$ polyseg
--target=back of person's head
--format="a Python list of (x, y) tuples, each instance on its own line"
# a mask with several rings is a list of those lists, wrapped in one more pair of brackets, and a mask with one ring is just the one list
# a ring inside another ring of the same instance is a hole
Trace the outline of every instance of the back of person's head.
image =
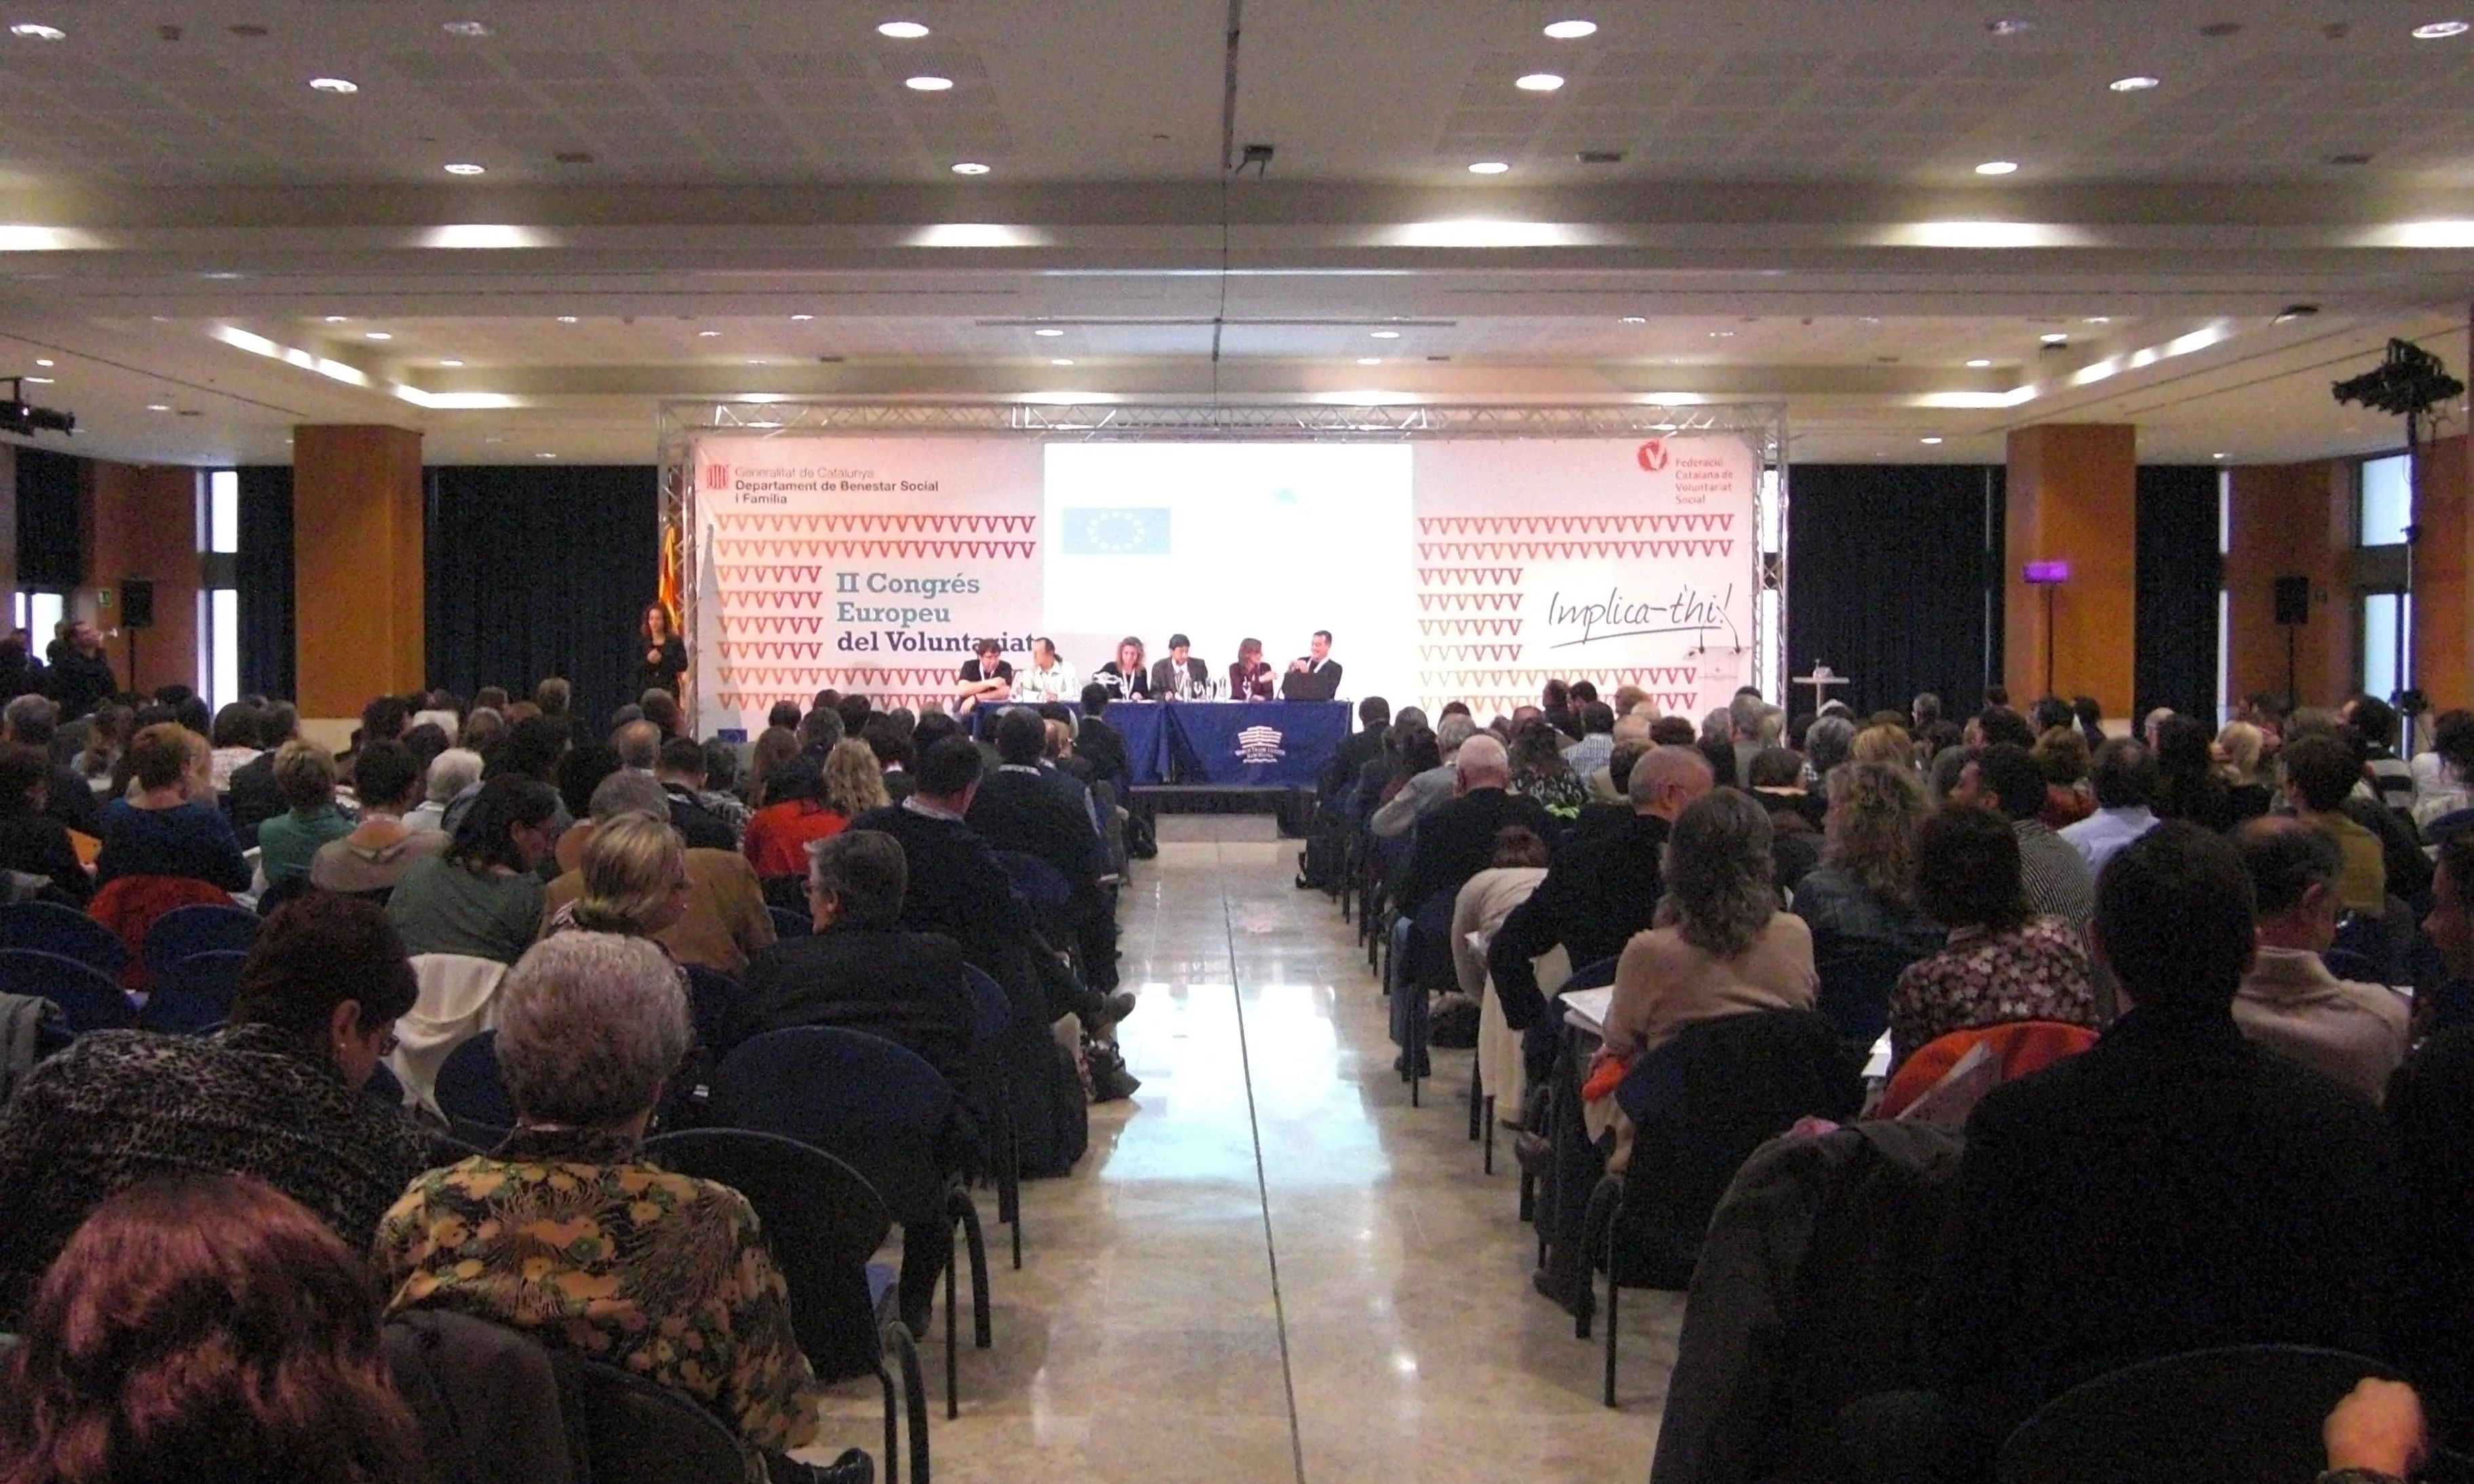
[(926, 748), (921, 757), (917, 778), (917, 793), (931, 798), (951, 799), (958, 797), (977, 784), (984, 766), (978, 746), (967, 738), (957, 734), (940, 739)]
[(669, 957), (650, 938), (580, 931), (555, 934), (532, 946), (508, 972), (499, 990), (497, 1048), (506, 1091), (526, 1123), (606, 1129), (652, 1108), (664, 1084), (693, 1043), (692, 1024), (678, 971)]
[(899, 925), (907, 894), (908, 862), (898, 840), (879, 830), (847, 830), (808, 846), (811, 861), (810, 881), (817, 894), (837, 902), (837, 925), (888, 930)]
[[(337, 783), (337, 770), (333, 757), (321, 746), (297, 741), (285, 743), (277, 753), (273, 766), (274, 782), (278, 792), (288, 808), (298, 812), (311, 812), (333, 803)], [(140, 786), (151, 788), (163, 786), (147, 781), (141, 764)], [(186, 767), (185, 742), (182, 766)]]
[(2336, 712), (2325, 707), (2301, 707), (2284, 717), (2280, 732), (2283, 742), (2290, 743), (2312, 736), (2334, 736), (2342, 723)]
[(2114, 738), (2098, 749), (2091, 765), (2089, 778), (2099, 808), (2136, 808), (2153, 803), (2159, 783), (2158, 770), (2152, 755), (2145, 743), (2131, 738)]
[(2184, 821), (2165, 821), (2138, 838), (2112, 856), (2098, 879), (2091, 938), (2124, 991), (2139, 1007), (2173, 1012), (2221, 1015), (2227, 1010), (2252, 961), (2255, 947), (2255, 897), (2241, 851), (2224, 838)]
[(844, 696), (837, 703), (836, 710), (842, 722), (845, 736), (856, 736), (873, 713), (873, 706), (869, 696), (855, 693)]
[(366, 1037), (412, 1010), (418, 989), (405, 948), (382, 908), (366, 899), (338, 893), (309, 892), (279, 907), (258, 931), (244, 961), (230, 1016), (232, 1023), (274, 1027), (312, 1054), (331, 1058), (333, 1025), (338, 1009), (349, 1001), (356, 1007), (352, 1030)]
[(586, 931), (647, 935), (660, 930), (673, 892), (687, 886), (685, 850), (676, 832), (666, 819), (632, 812), (598, 819), (580, 860), (581, 891), (572, 908), (574, 925)]
[[(441, 725), (423, 721), (406, 730), (400, 743), (422, 767), (450, 745), (450, 737)], [(356, 790), (361, 786), (356, 761), (353, 777)]]
[(506, 736), (508, 724), (502, 713), (497, 709), (476, 706), (465, 718), (455, 744), (484, 757)]
[(788, 802), (805, 800), (821, 801), (825, 794), (825, 756), (805, 752), (796, 752), (787, 756), (765, 773), (761, 804), (767, 807)]
[(1919, 729), (1940, 718), (1943, 714), (1943, 703), (1940, 696), (1933, 693), (1920, 693), (1912, 699), (1910, 714)]
[(2083, 729), (2099, 727), (2102, 720), (2102, 711), (2099, 702), (2093, 696), (2080, 694), (2073, 697), (2071, 703), (2074, 718)]
[(2262, 921), (2281, 916), (2299, 906), (2312, 886), (2332, 887), (2342, 871), (2341, 848), (2326, 834), (2292, 817), (2266, 816), (2246, 821), (2235, 835), (2254, 893), (2256, 913)]
[(740, 754), (735, 746), (717, 737), (706, 739), (699, 746), (701, 761), (700, 773), (706, 789), (726, 793), (735, 788), (740, 774)]
[(2155, 758), (2161, 774), (2174, 778), (2187, 778), (2212, 772), (2214, 766), (2210, 733), (2206, 725), (2193, 718), (2175, 715), (2159, 723), (2156, 735)]
[(1627, 798), (1637, 812), (1648, 810), (1670, 786), (1679, 786), (1696, 796), (1712, 787), (1717, 776), (1710, 759), (1695, 744), (1668, 744), (1652, 747), (1641, 753), (1625, 774), (1624, 783)]
[(1845, 716), (1833, 714), (1818, 717), (1807, 730), (1806, 746), (1807, 762), (1816, 774), (1826, 778), (1831, 771), (1850, 758), (1856, 730), (1853, 721)]
[(827, 706), (819, 706), (813, 709), (801, 718), (797, 734), (803, 751), (823, 753), (844, 738), (844, 726), (838, 712)]
[(1423, 725), (1413, 723), (1397, 732), (1395, 752), (1396, 762), (1395, 770), (1401, 777), (1409, 776), (1442, 766), (1442, 753), (1437, 734)]
[(1085, 684), (1080, 693), (1080, 703), (1084, 713), (1090, 716), (1097, 716), (1105, 710), (1109, 699), (1107, 689), (1104, 685), (1094, 682)]
[(943, 711), (931, 711), (920, 718), (912, 733), (912, 746), (922, 757), (928, 748), (945, 738), (963, 734), (960, 722)]
[(594, 791), (604, 780), (623, 770), (618, 755), (614, 748), (598, 743), (588, 743), (571, 750), (559, 760), (557, 766), (557, 786), (561, 799), (571, 819), (582, 819), (589, 815)]
[(1543, 684), (1540, 694), (1540, 703), (1545, 711), (1559, 713), (1569, 709), (1571, 702), (1570, 686), (1566, 680), (1560, 678), (1551, 678)]
[(995, 730), (995, 742), (999, 756), (1004, 763), (1016, 766), (1035, 766), (1041, 759), (1045, 743), (1045, 725), (1035, 711), (1027, 707), (1009, 707), (999, 716)]
[(1475, 734), (1478, 729), (1470, 716), (1466, 711), (1443, 715), (1435, 730), (1438, 752), (1445, 759), (1454, 756), (1459, 748)]
[(242, 702), (232, 702), (227, 704), (215, 713), (210, 729), (210, 742), (217, 748), (230, 747), (255, 748), (258, 746), (260, 719), (255, 709)]
[(1858, 732), (1851, 745), (1851, 758), (1857, 763), (1914, 768), (1913, 739), (1904, 727), (1893, 723), (1875, 723)]
[(354, 792), (361, 806), (365, 809), (396, 807), (400, 810), (411, 808), (422, 781), (422, 764), (408, 747), (398, 742), (380, 742), (364, 745), (355, 756), (353, 766)]
[(1378, 730), (1388, 725), (1391, 718), (1391, 708), (1387, 698), (1377, 695), (1370, 695), (1361, 700), (1357, 713), (1363, 728), (1369, 730)]
[(1738, 693), (1730, 702), (1727, 711), (1727, 727), (1734, 737), (1749, 740), (1757, 738), (1765, 705), (1758, 693), (1746, 694)]
[(2074, 727), (2052, 729), (2034, 741), (2031, 754), (2050, 784), (2065, 788), (2074, 788), (2089, 777), (2091, 755), (2084, 735)]
[(1974, 927), (2000, 933), (2027, 923), (2034, 913), (2024, 884), (2022, 860), (2016, 835), (2001, 816), (1980, 808), (1948, 807), (1928, 815), (1917, 830), (1916, 906), (1927, 916), (1950, 930)]
[(1516, 824), (1504, 827), (1497, 832), (1492, 843), (1489, 865), (1497, 868), (1544, 868), (1550, 864), (1551, 854), (1545, 841), (1530, 827)]
[(840, 697), (840, 693), (837, 689), (828, 688), (817, 691), (812, 698), (810, 710), (821, 709), (830, 710), (837, 706)]
[(31, 808), (33, 792), (48, 784), (51, 770), (49, 756), (42, 749), (20, 742), (0, 745), (0, 809)]
[(511, 836), (517, 827), (545, 829), (556, 816), (560, 802), (557, 792), (541, 781), (519, 773), (489, 777), (459, 823), (444, 856), (475, 870), (495, 865), (519, 872), (528, 867)]
[(478, 688), (474, 693), (473, 705), (474, 710), (489, 709), (503, 712), (511, 698), (505, 687), (492, 685)]
[(1514, 725), (1509, 750), (1511, 765), (1516, 772), (1540, 775), (1551, 775), (1566, 770), (1560, 752), (1564, 734), (1541, 716), (1521, 720)]
[(650, 771), (658, 765), (662, 732), (650, 721), (637, 720), (618, 726), (612, 735), (611, 742), (621, 766), (642, 771)]
[(1800, 787), (1805, 760), (1789, 749), (1774, 746), (1764, 748), (1752, 758), (1747, 768), (1749, 786), (1755, 788), (1788, 789)]
[(1678, 815), (1663, 849), (1661, 873), (1668, 895), (1657, 913), (1661, 925), (1674, 924), (1684, 940), (1720, 960), (1734, 959), (1749, 949), (1764, 930), (1779, 902), (1772, 883), (1774, 829), (1767, 809), (1744, 792), (1719, 788), (1692, 801)]
[(356, 744), (377, 740), (398, 740), (410, 721), (412, 710), (400, 695), (378, 695), (366, 702), (361, 715), (361, 723), (355, 738)]
[(788, 731), (795, 731), (802, 714), (796, 702), (787, 699), (774, 702), (767, 713), (766, 729), (778, 728)]
[(553, 676), (540, 681), (536, 686), (532, 696), (533, 703), (544, 717), (563, 718), (569, 715), (572, 693), (570, 682), (563, 678)]
[(788, 728), (768, 727), (759, 735), (751, 747), (747, 774), (748, 796), (751, 803), (760, 806), (767, 802), (771, 780), (788, 760), (797, 755), (799, 750), (795, 733)]
[(658, 753), (657, 769), (659, 773), (700, 784), (707, 774), (707, 750), (704, 744), (692, 738), (672, 737), (664, 742)]
[(1966, 766), (1977, 761), (1978, 750), (1954, 743), (1933, 752), (1928, 771), (1928, 793), (1935, 804), (1944, 799), (1959, 785)]
[(447, 749), (431, 761), (426, 777), (425, 799), (429, 802), (445, 804), (480, 779), (482, 768), (482, 757), (477, 751), (460, 747)]
[(860, 736), (874, 755), (881, 768), (898, 766), (907, 770), (914, 765), (916, 755), (911, 738), (906, 734), (887, 717), (872, 718)]
[(1692, 746), (1699, 735), (1687, 717), (1670, 716), (1651, 718), (1648, 736), (1649, 741), (1656, 745)]
[(2071, 705), (2056, 695), (2041, 696), (2030, 708), (2028, 718), (2032, 730), (2039, 735), (2051, 728), (2074, 725), (2074, 716)]
[(1491, 735), (1482, 733), (1472, 737), (1460, 747), (1455, 758), (1456, 774), (1464, 788), (1502, 787), (1508, 782), (1510, 774), (1509, 756), (1503, 743)]
[(2031, 751), (2013, 742), (1985, 746), (1976, 758), (1982, 791), (2008, 821), (2031, 820), (2040, 816), (2047, 800), (2047, 778)]
[(2384, 748), (2391, 748), (2397, 743), (2398, 717), (2396, 710), (2383, 699), (2365, 693), (2354, 698), (2347, 720), (2371, 744)]
[(1832, 770), (1827, 779), (1829, 807), (1825, 819), (1825, 858), (1863, 887), (1892, 902), (1912, 902), (1916, 870), (1916, 834), (1928, 811), (1924, 791), (1912, 769), (1889, 764), (1852, 762)]
[(1585, 678), (1573, 681), (1570, 687), (1570, 699), (1573, 706), (1577, 707), (1598, 702), (1600, 698), (1600, 692), (1593, 682)]
[[(2250, 780), (2259, 772), (2265, 749), (2265, 736), (2259, 727), (2244, 721), (2234, 721), (2226, 724), (2219, 732), (2216, 743), (2224, 753), (2228, 766), (2240, 779)], [(2474, 742), (2474, 728), (2469, 728), (2468, 742)], [(2474, 715), (2469, 715), (2469, 720), (2474, 720)]]
[(508, 771), (546, 783), (550, 780), (568, 747), (571, 733), (564, 718), (539, 714), (513, 722), (496, 752), (484, 754), (488, 758), (487, 774), (493, 776)]
[[(187, 771), (188, 760), (184, 730), (173, 722), (158, 722), (139, 729), (129, 744), (127, 761), (132, 774), (142, 790), (167, 789), (180, 783)], [(329, 790), (332, 785), (332, 765), (329, 759), (327, 780)]]
[(2474, 786), (2474, 711), (2453, 708), (2438, 715), (2434, 721), (2433, 749), (2441, 760), (2450, 777), (2461, 785)]
[(681, 711), (677, 699), (667, 691), (656, 688), (645, 691), (638, 703), (640, 716), (665, 738), (672, 736), (680, 731)]
[(819, 796), (828, 807), (847, 818), (888, 803), (882, 766), (869, 744), (859, 739), (846, 739), (828, 752), (820, 770), (821, 790)]
[(611, 772), (595, 786), (589, 800), (589, 815), (599, 826), (627, 815), (642, 815), (660, 820), (667, 826), (669, 817), (667, 796), (657, 780), (647, 774), (627, 769)]
[(1585, 735), (1613, 732), (1616, 719), (1613, 708), (1602, 702), (1593, 700), (1581, 703), (1577, 710), (1582, 730)]
[(344, 1479), (358, 1484), (413, 1484), (424, 1476), (417, 1423), (390, 1384), (380, 1346), (380, 1298), (366, 1264), (320, 1217), (253, 1176), (182, 1172), (142, 1180), (103, 1199), (65, 1244), (26, 1312), (20, 1344), (0, 1370), (0, 1477), (36, 1484), (200, 1478), (297, 1484)]
[(33, 746), (48, 747), (56, 737), (59, 709), (57, 704), (39, 693), (29, 693), (11, 699), (0, 713), (0, 722), (4, 722), (14, 741)]
[(1978, 715), (1977, 721), (1978, 736), (1985, 744), (2011, 742), (2024, 746), (2034, 746), (2038, 733), (2025, 718), (2005, 706), (1987, 705)]
[(2279, 758), (2287, 784), (2299, 795), (2302, 806), (2316, 814), (2337, 810), (2364, 776), (2354, 753), (2341, 738), (2315, 734), (2288, 743), (2280, 750)]

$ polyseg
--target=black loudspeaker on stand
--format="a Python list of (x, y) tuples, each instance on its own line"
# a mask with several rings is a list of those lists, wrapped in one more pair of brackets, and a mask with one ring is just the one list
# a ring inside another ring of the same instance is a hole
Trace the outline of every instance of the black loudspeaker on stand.
[(2312, 579), (2306, 574), (2280, 574), (2273, 580), (2273, 613), (2275, 622), (2286, 629), (2288, 644), (2288, 685), (2286, 702), (2289, 708), (2298, 704), (2298, 680), (2296, 659), (2296, 629), (2308, 623)]
[(137, 646), (137, 631), (153, 627), (155, 620), (155, 585), (151, 579), (124, 578), (118, 588), (121, 607), (121, 626), (129, 632), (130, 652), (128, 684), (133, 691), (137, 689), (138, 651)]

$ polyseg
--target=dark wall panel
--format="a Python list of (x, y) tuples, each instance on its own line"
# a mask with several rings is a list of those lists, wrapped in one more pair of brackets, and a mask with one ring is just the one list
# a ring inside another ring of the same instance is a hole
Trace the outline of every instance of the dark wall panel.
[(238, 553), (235, 562), (240, 635), (240, 680), (243, 692), (288, 699), (297, 696), (294, 554), (293, 470), (288, 466), (250, 466), (237, 470), (239, 499)]
[(2139, 716), (2160, 706), (2215, 722), (2219, 596), (2224, 566), (2219, 550), (2219, 470), (2210, 466), (2141, 466), (2136, 474), (2135, 709)]
[[(1854, 679), (1854, 685), (1832, 693), (1863, 713), (1885, 707), (1903, 709), (1919, 691), (1939, 693), (1950, 715), (1980, 707), (1984, 682), (2001, 671), (2002, 499), (2003, 470), (1991, 466), (1802, 465), (1789, 469), (1787, 635), (1789, 674), (1805, 674), (1818, 661)], [(1809, 688), (1787, 687), (1791, 715), (1808, 715), (1814, 705)]]

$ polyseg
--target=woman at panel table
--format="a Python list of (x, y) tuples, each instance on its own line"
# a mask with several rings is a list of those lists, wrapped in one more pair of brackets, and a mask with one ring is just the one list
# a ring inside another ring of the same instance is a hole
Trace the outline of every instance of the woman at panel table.
[(1074, 671), (1057, 654), (1051, 640), (1045, 636), (1032, 639), (1031, 664), (1016, 674), (1013, 696), (1016, 701), (1034, 704), (1055, 701), (1065, 702), (1079, 699), (1079, 682)]
[(1153, 699), (1150, 675), (1144, 664), (1145, 649), (1141, 639), (1128, 635), (1120, 642), (1115, 659), (1100, 668), (1094, 674), (1093, 681), (1106, 689), (1112, 701)]
[(1237, 660), (1228, 668), (1228, 699), (1239, 701), (1270, 701), (1274, 695), (1273, 671), (1262, 658), (1263, 646), (1258, 639), (1247, 638), (1240, 641)]
[(647, 690), (660, 689), (677, 696), (687, 663), (683, 643), (673, 630), (667, 606), (657, 601), (646, 606), (641, 619), (639, 655), (632, 668), (626, 699), (632, 700)]

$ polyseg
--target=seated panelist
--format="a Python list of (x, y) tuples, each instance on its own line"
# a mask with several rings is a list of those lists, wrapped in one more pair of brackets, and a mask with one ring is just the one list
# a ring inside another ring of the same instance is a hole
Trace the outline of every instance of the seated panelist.
[(1150, 674), (1144, 664), (1144, 645), (1139, 638), (1128, 635), (1118, 645), (1116, 658), (1101, 667), (1093, 675), (1094, 682), (1105, 688), (1111, 701), (1154, 699)]
[(1013, 699), (1020, 702), (1035, 704), (1051, 701), (1070, 701), (1079, 698), (1079, 684), (1071, 668), (1058, 656), (1051, 640), (1045, 636), (1032, 639), (1031, 663), (1015, 676)]
[(1228, 669), (1227, 697), (1237, 701), (1268, 701), (1273, 698), (1274, 687), (1272, 668), (1262, 659), (1262, 643), (1250, 637), (1241, 640), (1237, 659)]
[(1208, 694), (1208, 670), (1204, 662), (1192, 656), (1190, 641), (1185, 634), (1177, 633), (1171, 636), (1168, 656), (1155, 664), (1151, 671), (1151, 691), (1160, 700), (1201, 699)]
[(1337, 697), (1344, 667), (1328, 658), (1333, 636), (1326, 630), (1316, 630), (1312, 637), (1309, 654), (1292, 661), (1281, 683), (1281, 697), (1286, 700), (1327, 701)]
[(974, 645), (975, 657), (961, 666), (957, 692), (956, 716), (967, 715), (982, 702), (995, 702), (1010, 698), (1014, 676), (1011, 666), (1001, 658), (1002, 646), (995, 638), (982, 637)]

